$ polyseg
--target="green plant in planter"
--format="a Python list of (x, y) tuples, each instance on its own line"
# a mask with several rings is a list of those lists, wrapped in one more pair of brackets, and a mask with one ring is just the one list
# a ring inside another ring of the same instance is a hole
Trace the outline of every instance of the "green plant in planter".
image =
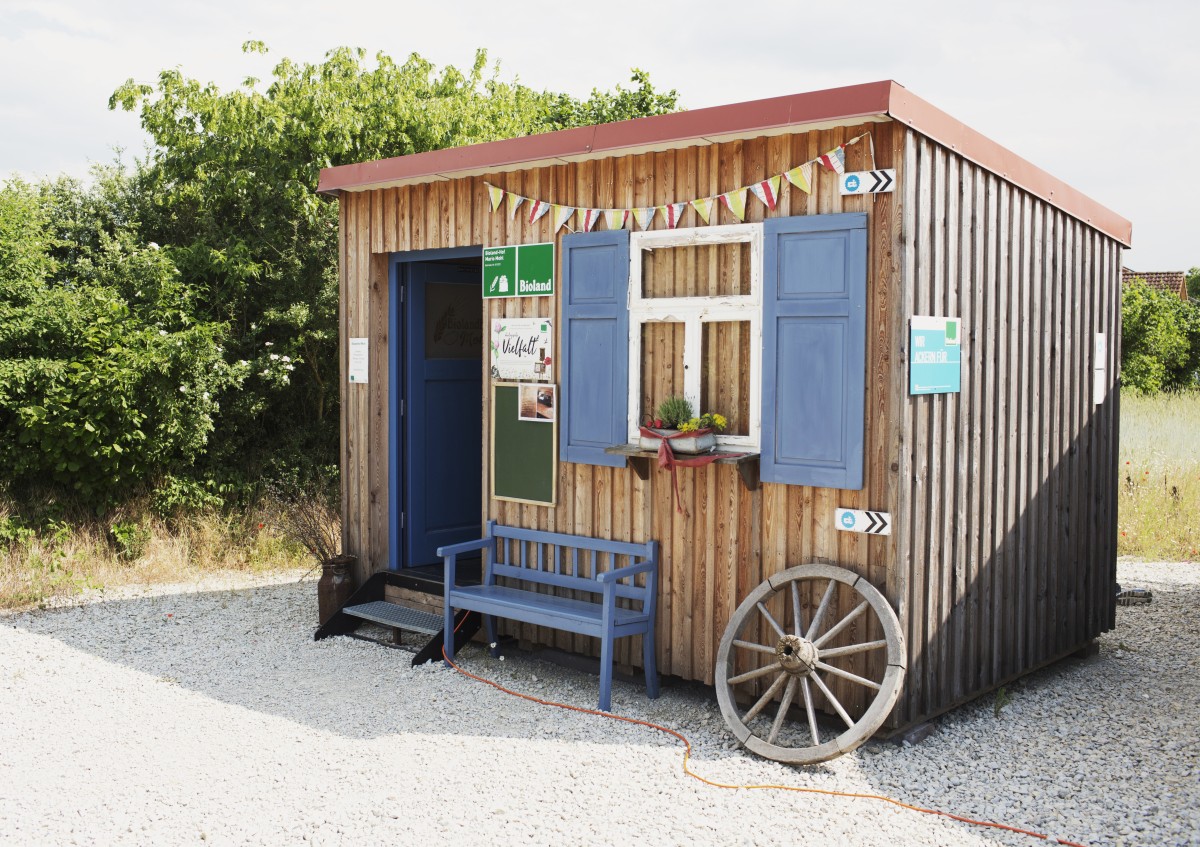
[(673, 395), (660, 402), (655, 411), (655, 419), (651, 422), (655, 428), (664, 429), (679, 429), (681, 425), (692, 419), (694, 412), (692, 405), (686, 398), (680, 395)]

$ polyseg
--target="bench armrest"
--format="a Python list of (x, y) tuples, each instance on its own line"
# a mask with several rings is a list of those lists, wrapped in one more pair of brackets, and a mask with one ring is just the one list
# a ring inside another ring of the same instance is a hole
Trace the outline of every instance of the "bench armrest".
[(601, 573), (596, 576), (596, 580), (602, 584), (614, 583), (619, 580), (628, 577), (641, 573), (649, 573), (657, 570), (657, 562), (647, 560), (643, 560), (634, 564), (614, 570)]
[(493, 538), (485, 538), (444, 546), (437, 548), (436, 554), (440, 557), (455, 555), (476, 550), (481, 550), (489, 546), (492, 542)]

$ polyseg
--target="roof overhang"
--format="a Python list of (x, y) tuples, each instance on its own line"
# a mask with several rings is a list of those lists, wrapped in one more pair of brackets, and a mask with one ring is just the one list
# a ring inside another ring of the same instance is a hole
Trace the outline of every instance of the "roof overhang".
[(386, 188), (689, 147), (759, 137), (894, 120), (926, 136), (1129, 247), (1132, 227), (1129, 221), (916, 96), (894, 81), (884, 81), (655, 116), (326, 168), (321, 171), (318, 190), (325, 194)]

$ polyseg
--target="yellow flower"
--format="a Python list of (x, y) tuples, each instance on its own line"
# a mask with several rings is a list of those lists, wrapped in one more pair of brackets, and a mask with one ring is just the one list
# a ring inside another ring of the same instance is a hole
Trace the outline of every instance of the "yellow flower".
[(712, 416), (715, 426), (720, 430), (724, 430), (727, 425), (727, 419), (723, 415), (715, 414)]
[(678, 430), (682, 432), (689, 432), (697, 430), (697, 419), (694, 418), (679, 424)]

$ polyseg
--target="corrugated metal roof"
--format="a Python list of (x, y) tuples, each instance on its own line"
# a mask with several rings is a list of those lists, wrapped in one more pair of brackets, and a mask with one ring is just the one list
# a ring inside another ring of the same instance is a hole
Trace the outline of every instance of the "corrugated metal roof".
[(596, 159), (876, 121), (895, 120), (906, 125), (1130, 247), (1130, 222), (908, 91), (893, 80), (688, 111), (422, 153), (322, 169), (318, 190), (324, 193), (355, 191), (451, 179)]

